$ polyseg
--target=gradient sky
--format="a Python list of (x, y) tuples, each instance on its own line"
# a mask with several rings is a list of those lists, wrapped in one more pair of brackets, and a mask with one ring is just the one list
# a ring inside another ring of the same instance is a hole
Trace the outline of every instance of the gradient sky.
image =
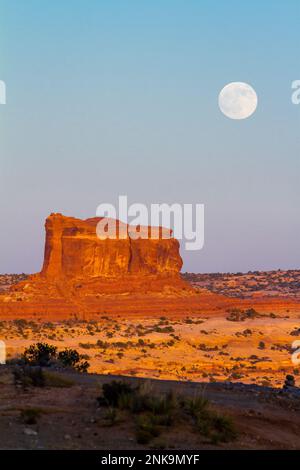
[[(0, 79), (7, 83), (7, 104), (0, 106), (0, 209), (1, 223), (0, 272), (36, 272), (42, 264), (44, 237), (44, 218), (53, 211), (82, 218), (93, 217), (100, 202), (116, 203), (119, 194), (127, 194), (130, 202), (204, 203), (206, 208), (205, 246), (203, 251), (184, 253), (184, 270), (201, 272), (288, 268), (300, 268), (300, 220), (299, 213), (300, 191), (300, 107), (291, 103), (291, 82), (300, 78), (299, 46), (300, 42), (300, 0), (239, 1), (177, 0), (87, 0), (0, 0)], [(224, 85), (233, 81), (243, 81), (253, 85), (258, 95), (258, 109), (251, 118), (241, 121), (228, 120), (218, 109), (218, 93)]]

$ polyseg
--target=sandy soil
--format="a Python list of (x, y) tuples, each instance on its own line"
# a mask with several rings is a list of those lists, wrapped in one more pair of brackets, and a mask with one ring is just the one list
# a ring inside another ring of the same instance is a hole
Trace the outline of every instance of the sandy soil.
[[(63, 380), (68, 381), (68, 386), (60, 388), (49, 387), (41, 389), (35, 388), (25, 392), (16, 389), (12, 383), (11, 369), (2, 365), (0, 372), (0, 449), (135, 449), (150, 448), (195, 449), (223, 448), (246, 449), (300, 449), (300, 423), (299, 418), (300, 400), (292, 398), (284, 393), (280, 394), (253, 386), (213, 384), (206, 384), (165, 381), (152, 381), (153, 390), (159, 393), (163, 393), (171, 389), (178, 394), (186, 396), (193, 396), (198, 393), (204, 394), (216, 409), (232, 417), (238, 430), (238, 439), (231, 443), (215, 445), (210, 444), (200, 435), (182, 422), (164, 431), (161, 436), (149, 444), (141, 445), (136, 443), (134, 422), (125, 415), (120, 414), (114, 424), (109, 425), (105, 417), (105, 409), (97, 408), (96, 398), (99, 394), (102, 384), (114, 377), (69, 373), (60, 373)], [(30, 409), (39, 409), (40, 416), (36, 424), (24, 424), (20, 416), (21, 412)], [(143, 379), (128, 378), (127, 380), (136, 382)]]
[(70, 320), (58, 323), (43, 323), (35, 321), (18, 320), (0, 323), (0, 337), (6, 342), (8, 359), (21, 355), (25, 348), (35, 342), (44, 341), (57, 346), (59, 350), (69, 347), (77, 349), (91, 363), (90, 372), (105, 374), (118, 374), (143, 377), (192, 381), (214, 381), (227, 380), (281, 387), (288, 372), (295, 375), (296, 383), (300, 385), (299, 367), (292, 363), (292, 342), (300, 338), (300, 313), (289, 318), (264, 316), (242, 321), (229, 321), (226, 313), (221, 317), (188, 316), (182, 319), (168, 317), (154, 318), (141, 318), (103, 317), (96, 321), (90, 322)]

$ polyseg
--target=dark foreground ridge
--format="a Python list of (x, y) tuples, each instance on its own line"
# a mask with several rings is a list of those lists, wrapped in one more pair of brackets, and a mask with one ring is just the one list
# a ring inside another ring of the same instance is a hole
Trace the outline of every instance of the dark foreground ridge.
[[(115, 376), (46, 370), (47, 384), (43, 387), (30, 387), (26, 390), (16, 388), (13, 382), (13, 366), (1, 366), (0, 371), (1, 416), (0, 421), (1, 449), (87, 449), (92, 450), (183, 449), (300, 449), (300, 425), (299, 420), (300, 398), (297, 392), (237, 383), (201, 383), (153, 380)], [(105, 389), (104, 384), (111, 384), (114, 379), (134, 388), (138, 385), (149, 394), (160, 397), (159, 405), (163, 405), (161, 397), (174, 396), (189, 404), (186, 411), (190, 417), (189, 425), (176, 413), (168, 417), (168, 409), (162, 408), (160, 415), (165, 418), (154, 424), (151, 420), (153, 414), (157, 416), (154, 407), (152, 414), (141, 406), (132, 414), (128, 412), (129, 402), (123, 396), (122, 403), (115, 407), (113, 401), (108, 406), (103, 406), (101, 395)], [(213, 417), (214, 429), (222, 429), (221, 439), (214, 440), (214, 436), (202, 424), (207, 422), (207, 416)], [(197, 426), (195, 419), (200, 416), (201, 427)], [(211, 406), (213, 410), (213, 415), (207, 414)]]

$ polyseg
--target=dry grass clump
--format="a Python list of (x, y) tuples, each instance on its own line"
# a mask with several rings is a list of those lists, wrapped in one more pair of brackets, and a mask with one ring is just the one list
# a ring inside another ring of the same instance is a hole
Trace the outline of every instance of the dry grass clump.
[(126, 413), (126, 419), (132, 419), (135, 425), (135, 435), (137, 443), (144, 445), (150, 443), (155, 438), (177, 426), (189, 426), (191, 430), (200, 434), (202, 438), (213, 444), (233, 441), (237, 436), (236, 428), (231, 418), (215, 410), (202, 393), (191, 397), (175, 395), (172, 391), (157, 395), (150, 382), (145, 382), (141, 385), (133, 386), (129, 383), (124, 381), (113, 381), (102, 386), (102, 393), (97, 399), (99, 406), (108, 408), (106, 418), (112, 426), (118, 422), (118, 413)]

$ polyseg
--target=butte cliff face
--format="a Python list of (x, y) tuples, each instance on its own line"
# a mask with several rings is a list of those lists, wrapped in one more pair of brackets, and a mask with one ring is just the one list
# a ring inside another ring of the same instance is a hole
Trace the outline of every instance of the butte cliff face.
[(98, 218), (83, 220), (52, 213), (47, 219), (45, 224), (46, 232), (45, 251), (42, 271), (12, 286), (10, 290), (0, 295), (0, 319), (31, 318), (41, 321), (48, 320), (55, 321), (72, 318), (83, 319), (98, 319), (105, 315), (149, 317), (170, 315), (183, 317), (189, 314), (219, 312), (237, 303), (234, 299), (225, 298), (209, 292), (196, 292), (180, 275), (182, 260), (179, 253), (179, 242), (173, 238), (165, 238), (165, 228), (138, 227), (137, 232), (143, 232), (143, 238), (134, 238), (135, 228), (118, 222), (116, 236), (112, 238), (99, 237), (98, 224), (104, 219)]
[[(98, 224), (105, 219), (97, 218), (82, 220), (57, 214), (50, 214), (45, 223), (46, 235), (44, 259), (42, 271), (11, 287), (10, 291), (0, 296), (0, 318), (26, 318), (30, 317), (55, 320), (72, 317), (83, 318), (98, 318), (102, 314), (135, 315), (163, 315), (169, 311), (186, 312), (186, 301), (191, 295), (192, 290), (186, 282), (181, 279), (180, 272), (182, 261), (179, 252), (179, 242), (173, 238), (166, 238), (166, 229), (146, 227), (132, 227), (117, 221), (117, 231), (114, 237), (99, 236)], [(143, 233), (143, 238), (134, 238), (135, 229), (138, 233)], [(194, 300), (200, 297), (193, 295)]]
[(135, 239), (131, 238), (130, 226), (117, 222), (117, 229), (114, 238), (100, 239), (96, 233), (97, 226), (102, 218), (94, 218), (83, 220), (52, 213), (47, 219), (45, 224), (46, 234), (44, 262), (41, 275), (49, 280), (67, 279), (85, 279), (101, 277), (106, 278), (134, 275), (144, 276), (151, 275), (178, 276), (182, 265), (182, 260), (179, 253), (179, 242), (173, 238), (162, 238), (162, 229), (153, 231), (155, 237), (151, 238), (151, 229), (143, 226), (141, 230), (148, 232), (150, 238), (141, 238)]

